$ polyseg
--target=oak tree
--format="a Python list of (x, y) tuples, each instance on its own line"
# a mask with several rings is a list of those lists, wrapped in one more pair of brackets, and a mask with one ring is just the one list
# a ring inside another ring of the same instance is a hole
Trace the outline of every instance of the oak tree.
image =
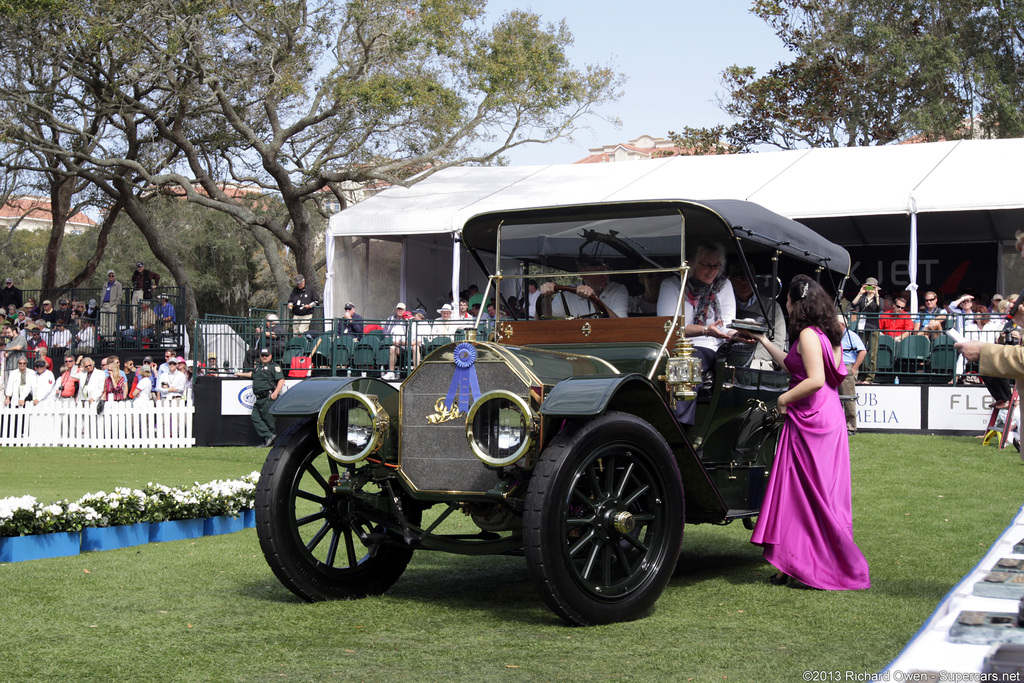
[[(573, 37), (564, 25), (542, 25), (537, 15), (513, 11), (488, 28), (483, 23), (484, 0), (212, 0), (201, 4), (184, 0), (41, 0), (25, 10), (7, 8), (6, 25), (0, 27), (0, 60), (13, 65), (15, 54), (30, 54), (63, 77), (55, 88), (36, 82), (20, 70), (0, 79), (0, 134), (3, 140), (59, 159), (47, 170), (85, 179), (121, 206), (144, 233), (153, 251), (182, 285), (188, 276), (146, 216), (146, 198), (155, 192), (183, 195), (187, 201), (222, 211), (274, 249), (284, 246), (314, 291), (319, 292), (315, 253), (315, 216), (328, 192), (344, 205), (344, 184), (408, 184), (453, 164), (491, 164), (512, 147), (570, 136), (601, 104), (615, 99), (622, 78), (610, 68), (594, 65), (576, 68), (565, 55)], [(38, 118), (42, 126), (60, 130), (59, 140), (19, 123), (13, 114)], [(275, 196), (276, 211), (252, 199), (255, 192)], [(275, 275), (281, 297), (289, 286), (282, 266)]]

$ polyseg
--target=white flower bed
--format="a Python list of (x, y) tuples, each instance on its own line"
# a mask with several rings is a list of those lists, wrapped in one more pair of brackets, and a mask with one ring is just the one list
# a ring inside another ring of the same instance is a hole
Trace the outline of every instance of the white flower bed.
[(255, 471), (237, 480), (217, 480), (204, 484), (197, 483), (186, 489), (150, 483), (143, 489), (115, 488), (112, 493), (100, 492), (87, 494), (74, 503), (66, 500), (43, 505), (32, 496), (0, 498), (0, 536), (12, 536), (77, 531), (85, 527), (101, 527), (170, 520), (194, 519), (223, 515), (238, 516), (242, 510), (253, 508), (259, 473)]

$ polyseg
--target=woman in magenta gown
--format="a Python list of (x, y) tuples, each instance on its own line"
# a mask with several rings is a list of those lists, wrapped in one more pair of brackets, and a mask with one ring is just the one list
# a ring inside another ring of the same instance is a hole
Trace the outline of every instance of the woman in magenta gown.
[(785, 418), (765, 496), (751, 542), (764, 547), (764, 558), (780, 571), (771, 582), (782, 585), (790, 577), (810, 587), (832, 591), (870, 588), (869, 567), (852, 537), (852, 503), (849, 446), (844, 413), (837, 390), (846, 374), (840, 347), (841, 332), (834, 307), (825, 291), (809, 277), (800, 274), (790, 283), (787, 306), (790, 315), (789, 338), (796, 341), (786, 355), (762, 335), (755, 336), (791, 374), (790, 389), (779, 397), (776, 407)]

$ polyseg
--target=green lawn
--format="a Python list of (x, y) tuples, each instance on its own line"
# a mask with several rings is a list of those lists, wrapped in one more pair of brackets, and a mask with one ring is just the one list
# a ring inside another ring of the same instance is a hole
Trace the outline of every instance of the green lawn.
[[(971, 438), (859, 435), (853, 439), (854, 533), (871, 566), (873, 587), (868, 591), (835, 593), (772, 587), (765, 580), (770, 571), (742, 526), (688, 526), (677, 574), (650, 617), (637, 622), (589, 628), (566, 628), (541, 602), (527, 576), (522, 557), (462, 557), (424, 551), (416, 555), (405, 574), (386, 596), (354, 602), (303, 604), (280, 586), (265, 564), (253, 532), (0, 566), (1, 641), (0, 676), (5, 681), (213, 680), (494, 681), (800, 681), (805, 670), (876, 672), (894, 658), (946, 593), (975, 564), (1013, 518), (1022, 502), (1024, 467), (1015, 451), (998, 451)], [(259, 467), (262, 450), (241, 448), (142, 452), (4, 449), (0, 496), (30, 493), (44, 500), (151, 481), (174, 485), (237, 477)]]

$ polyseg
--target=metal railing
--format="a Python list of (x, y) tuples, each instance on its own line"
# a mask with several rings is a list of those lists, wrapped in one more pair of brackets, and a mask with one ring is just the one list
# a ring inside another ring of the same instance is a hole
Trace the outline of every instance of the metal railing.
[[(440, 345), (465, 339), (465, 329), (473, 329), (471, 321), (466, 321), (450, 336), (433, 334), (435, 321), (368, 319), (362, 321), (361, 333), (345, 327), (348, 320), (315, 318), (310, 321), (309, 331), (301, 332), (297, 329), (302, 323), (292, 320), (277, 320), (268, 327), (266, 320), (225, 316), (207, 316), (197, 323), (194, 358), (204, 365), (209, 375), (231, 375), (235, 372), (251, 370), (258, 361), (258, 351), (263, 348), (270, 349), (274, 359), (282, 364), (286, 376), (364, 376), (381, 377), (392, 371), (397, 379), (406, 376), (425, 356)], [(491, 331), (491, 325), (483, 323), (478, 338), (485, 338)]]
[[(954, 385), (980, 383), (977, 364), (968, 362), (954, 348), (955, 341), (946, 331), (955, 329), (966, 338), (993, 343), (1020, 343), (1021, 330), (999, 313), (966, 314), (944, 311), (934, 317), (910, 313), (852, 313), (847, 315), (849, 328), (859, 335), (867, 348), (867, 354), (860, 368), (859, 379), (882, 384), (950, 384)], [(922, 329), (921, 320), (927, 321)], [(935, 321), (930, 327), (926, 323)]]
[[(257, 363), (260, 348), (270, 348), (274, 358), (284, 366), (286, 376), (382, 376), (393, 371), (397, 379), (406, 376), (422, 358), (440, 345), (461, 340), (465, 335), (438, 336), (432, 333), (433, 325), (441, 321), (395, 321), (384, 319), (363, 319), (363, 333), (346, 331), (346, 319), (312, 318), (308, 331), (300, 332), (295, 320), (278, 320), (268, 329), (266, 319), (208, 315), (197, 324), (194, 359), (206, 366), (206, 373), (227, 375), (249, 370)], [(869, 351), (860, 369), (860, 377), (881, 384), (959, 384), (977, 382), (978, 364), (964, 362), (946, 331), (955, 327), (967, 338), (1003, 344), (1014, 329), (1000, 314), (963, 315), (947, 313), (940, 329), (915, 329), (916, 314), (878, 314), (856, 313), (847, 315), (848, 327), (859, 335)], [(477, 339), (486, 339), (492, 330), (488, 323), (482, 323)], [(472, 329), (472, 321), (465, 321), (465, 329)], [(877, 325), (882, 329), (865, 329)], [(1016, 327), (1017, 341), (1021, 330)]]
[[(123, 304), (117, 306), (115, 311), (104, 311), (97, 309), (91, 313), (85, 310), (70, 316), (62, 315), (58, 306), (56, 320), (49, 320), (45, 326), (39, 329), (39, 337), (47, 347), (47, 355), (52, 358), (69, 352), (75, 355), (123, 354), (127, 352), (149, 353), (153, 350), (167, 348), (184, 349), (184, 326), (178, 315), (178, 308), (174, 309), (173, 322), (159, 319), (156, 307), (149, 307), (148, 302), (139, 305)], [(24, 328), (31, 344), (34, 340), (33, 329), (38, 321), (52, 316), (37, 315), (36, 319), (27, 317), (19, 325), (17, 317), (14, 322), (16, 328)]]

